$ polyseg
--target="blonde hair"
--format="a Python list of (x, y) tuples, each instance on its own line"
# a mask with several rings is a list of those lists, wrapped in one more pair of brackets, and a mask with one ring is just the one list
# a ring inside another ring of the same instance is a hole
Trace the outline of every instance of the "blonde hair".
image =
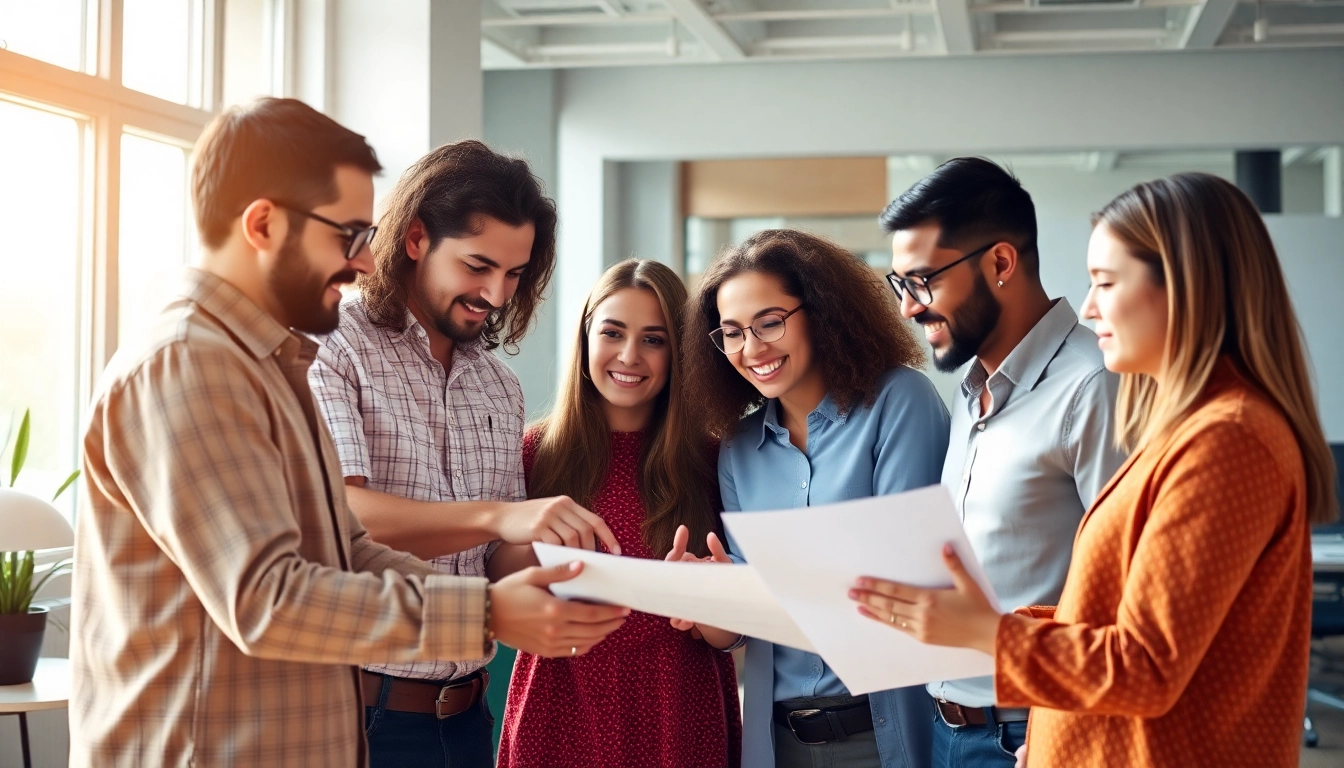
[(1123, 374), (1117, 405), (1120, 439), (1132, 451), (1168, 432), (1197, 404), (1220, 357), (1226, 355), (1281, 410), (1297, 437), (1306, 471), (1308, 518), (1313, 524), (1336, 520), (1333, 460), (1320, 423), (1302, 336), (1276, 252), (1261, 216), (1247, 196), (1226, 180), (1204, 173), (1185, 173), (1137, 185), (1116, 198), (1094, 217), (1094, 225), (1104, 223), (1135, 257), (1149, 264), (1155, 282), (1167, 288), (1169, 316), (1161, 388), (1155, 378), (1140, 374)]
[(710, 437), (690, 415), (680, 352), (687, 292), (680, 278), (668, 267), (656, 261), (628, 259), (610, 267), (593, 288), (585, 304), (569, 367), (554, 409), (538, 424), (540, 436), (529, 480), (529, 497), (566, 495), (588, 506), (607, 472), (610, 456), (610, 432), (602, 406), (602, 398), (588, 374), (588, 335), (597, 306), (619, 290), (632, 288), (651, 292), (656, 297), (667, 324), (671, 359), (667, 384), (657, 398), (652, 420), (644, 432), (639, 473), (639, 493), (646, 509), (641, 536), (656, 556), (669, 551), (677, 525), (686, 524), (690, 532), (690, 549), (705, 555), (705, 537), (710, 531), (723, 535), (715, 506), (716, 474), (709, 461)]

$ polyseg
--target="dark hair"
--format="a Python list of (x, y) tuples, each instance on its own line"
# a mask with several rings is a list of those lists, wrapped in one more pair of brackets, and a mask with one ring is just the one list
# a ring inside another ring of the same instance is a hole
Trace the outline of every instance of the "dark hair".
[(875, 400), (880, 379), (891, 370), (903, 365), (921, 367), (925, 357), (908, 324), (900, 317), (894, 296), (872, 269), (848, 251), (820, 237), (793, 230), (765, 230), (721, 254), (708, 266), (690, 303), (683, 350), (688, 386), (694, 385), (706, 428), (719, 439), (730, 437), (744, 414), (765, 400), (713, 344), (707, 335), (721, 324), (716, 295), (726, 281), (741, 274), (755, 272), (774, 275), (782, 281), (785, 292), (806, 304), (814, 365), (822, 371), (827, 391), (842, 412)]
[(939, 247), (963, 250), (979, 248), (996, 239), (1007, 241), (1016, 247), (1027, 273), (1034, 278), (1039, 276), (1036, 215), (1031, 196), (1008, 170), (984, 158), (962, 156), (944, 163), (890, 203), (878, 218), (883, 230), (890, 233), (932, 222), (940, 227)]
[[(366, 139), (296, 99), (267, 97), (225, 110), (207, 125), (196, 144), (192, 172), (193, 201), (198, 231), (206, 247), (219, 247), (227, 240), (233, 222), (253, 200), (271, 197), (308, 208), (336, 201), (339, 193), (335, 185), (335, 168), (341, 165), (350, 165), (373, 174), (383, 169)], [(291, 228), (299, 230), (307, 220), (294, 212), (290, 214)]]
[(536, 309), (552, 276), (555, 260), (557, 215), (554, 202), (545, 196), (541, 185), (525, 161), (498, 154), (479, 141), (466, 140), (437, 147), (404, 172), (386, 203), (372, 247), (375, 259), (374, 270), (357, 279), (368, 313), (375, 324), (400, 330), (406, 327), (406, 275), (414, 269), (404, 241), (413, 222), (419, 220), (425, 228), (432, 249), (445, 238), (461, 238), (481, 233), (484, 217), (492, 218), (514, 228), (530, 222), (535, 230), (530, 259), (511, 301), (487, 318), (481, 337), (487, 350), (503, 345), (511, 354), (516, 352), (516, 344), (527, 333)]

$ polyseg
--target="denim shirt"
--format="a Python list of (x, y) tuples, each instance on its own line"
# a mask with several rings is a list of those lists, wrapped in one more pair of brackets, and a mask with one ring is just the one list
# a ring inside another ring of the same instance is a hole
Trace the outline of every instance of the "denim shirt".
[[(918, 371), (902, 367), (883, 375), (874, 404), (841, 413), (829, 394), (807, 418), (808, 433), (806, 454), (790, 443), (788, 431), (779, 424), (779, 403), (773, 400), (743, 419), (738, 431), (719, 454), (719, 480), (725, 511), (767, 511), (832, 503), (852, 499), (891, 494), (939, 483), (948, 442), (949, 414), (928, 378)], [(775, 700), (844, 694), (848, 691), (818, 655), (750, 639), (747, 648), (747, 689), (744, 703), (743, 766), (774, 767), (772, 710)], [(932, 713), (931, 701), (919, 686), (872, 694), (869, 698), (883, 768), (912, 768), (927, 764)]]

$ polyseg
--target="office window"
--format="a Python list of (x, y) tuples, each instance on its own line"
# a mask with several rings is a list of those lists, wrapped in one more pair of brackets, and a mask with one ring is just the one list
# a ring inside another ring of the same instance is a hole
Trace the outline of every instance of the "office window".
[(90, 49), (89, 3), (84, 0), (0, 0), (0, 48), (47, 62), (70, 70), (87, 71), (92, 60)]
[(183, 266), (191, 262), (196, 231), (189, 221), (188, 152), (184, 146), (124, 132), (121, 139), (121, 179), (118, 276), (118, 328), (119, 346), (144, 336), (154, 317), (179, 285)]
[(125, 86), (175, 103), (202, 106), (204, 99), (203, 89), (204, 7), (202, 0), (123, 0), (122, 82)]
[[(31, 410), (32, 428), (28, 459), (18, 487), (48, 499), (76, 464), (77, 409), (72, 407), (80, 391), (81, 308), (84, 217), (82, 170), (86, 124), (76, 118), (0, 99), (0, 179), (23, 181), (0, 184), (0, 232), (5, 240), (0, 255), (0, 356), (6, 373), (0, 380), (0, 441), (16, 432), (25, 409)], [(10, 484), (8, 460), (0, 468), (0, 481)], [(71, 499), (63, 499), (67, 513), (72, 509)]]

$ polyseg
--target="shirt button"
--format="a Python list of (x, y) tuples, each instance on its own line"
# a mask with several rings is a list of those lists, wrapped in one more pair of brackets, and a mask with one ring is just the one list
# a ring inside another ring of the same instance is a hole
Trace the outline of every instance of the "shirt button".
[(808, 486), (808, 482), (804, 481), (800, 483), (800, 488), (805, 490)]
[(454, 476), (459, 479), (463, 478), (462, 477), (462, 472), (459, 470), (455, 471), (454, 472)]
[(982, 422), (978, 424), (977, 425), (977, 430), (982, 432), (985, 431), (986, 427), (986, 423)]

